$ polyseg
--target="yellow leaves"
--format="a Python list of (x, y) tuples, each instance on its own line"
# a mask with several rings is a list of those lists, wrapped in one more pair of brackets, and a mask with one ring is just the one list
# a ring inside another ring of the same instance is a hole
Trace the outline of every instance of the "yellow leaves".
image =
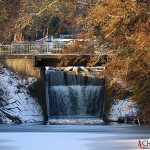
[[(109, 43), (108, 49), (114, 49), (113, 54), (109, 55), (107, 63), (105, 64), (107, 67), (105, 76), (106, 75), (109, 81), (109, 86), (114, 86), (118, 88), (117, 90), (120, 91), (124, 88), (117, 84), (117, 82), (120, 78), (125, 83), (125, 87), (132, 87), (134, 96), (135, 99), (139, 99), (139, 101), (148, 101), (150, 97), (150, 17), (149, 13), (148, 8), (145, 4), (137, 4), (135, 0), (106, 0), (91, 9), (90, 13), (87, 17), (91, 28), (95, 26), (101, 26), (100, 31), (97, 37), (102, 37), (98, 39), (103, 40), (105, 44)], [(91, 63), (97, 62), (95, 58), (92, 58)], [(88, 29), (89, 32), (93, 30)]]
[(106, 33), (105, 39), (106, 39), (112, 35), (117, 29), (116, 27), (115, 29), (112, 30), (114, 31), (112, 31), (107, 34)]
[[(103, 2), (103, 4), (98, 5), (93, 9), (92, 10), (89, 15), (89, 19), (91, 24), (93, 24), (98, 25), (102, 27), (102, 31), (106, 34), (105, 37), (105, 39), (109, 38), (109, 40), (111, 39), (114, 41), (117, 41), (117, 39), (115, 40), (115, 38), (119, 37), (119, 42), (120, 42), (122, 37), (124, 41), (123, 35), (124, 37), (125, 35), (125, 33), (128, 32), (127, 27), (126, 27), (131, 20), (131, 16), (137, 15), (133, 13), (137, 10), (134, 10), (135, 8), (135, 3), (131, 1), (126, 2), (118, 0), (111, 0)], [(133, 8), (132, 12), (130, 8), (131, 7), (133, 7), (132, 10)], [(130, 12), (131, 14), (128, 13)], [(129, 7), (127, 6), (131, 6)], [(127, 33), (126, 35), (128, 35)], [(119, 35), (121, 36), (118, 36)]]
[[(21, 15), (20, 14), (20, 18), (18, 18), (16, 23), (15, 28), (20, 31), (26, 27), (27, 26), (28, 26), (33, 23), (33, 17), (37, 16), (36, 17), (43, 15), (42, 14), (42, 13), (49, 9), (54, 5), (59, 2), (56, 0), (52, 2), (50, 2), (47, 0), (45, 0), (41, 5), (40, 7), (37, 6), (35, 6), (39, 8), (38, 9), (35, 13), (34, 10), (31, 12), (25, 12), (25, 14)], [(25, 9), (22, 9), (22, 11), (25, 11)]]
[(77, 26), (81, 26), (79, 25), (83, 24), (84, 20), (82, 16), (79, 16), (75, 18), (76, 24)]

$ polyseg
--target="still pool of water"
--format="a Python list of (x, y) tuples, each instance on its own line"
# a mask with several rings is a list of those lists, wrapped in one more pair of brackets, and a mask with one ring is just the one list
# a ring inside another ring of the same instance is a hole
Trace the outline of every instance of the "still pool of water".
[(0, 125), (0, 150), (57, 150), (136, 150), (140, 149), (138, 145), (139, 140), (150, 139), (150, 127), (122, 124), (123, 125), (118, 124), (104, 125), (51, 125), (23, 124), (21, 125)]

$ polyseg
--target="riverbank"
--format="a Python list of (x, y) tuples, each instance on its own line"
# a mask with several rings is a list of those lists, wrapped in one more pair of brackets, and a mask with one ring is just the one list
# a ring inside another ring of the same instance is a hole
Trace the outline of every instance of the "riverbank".
[(38, 103), (36, 98), (34, 98), (29, 94), (28, 87), (35, 82), (36, 82), (36, 78), (31, 77), (27, 76), (23, 76), (4, 67), (4, 66), (1, 62), (0, 65), (0, 123), (2, 124), (6, 124), (21, 123), (36, 122), (43, 121), (43, 117), (41, 107)]

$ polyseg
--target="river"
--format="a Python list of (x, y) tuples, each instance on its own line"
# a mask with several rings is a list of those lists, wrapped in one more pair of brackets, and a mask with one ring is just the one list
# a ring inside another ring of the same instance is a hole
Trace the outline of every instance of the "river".
[(145, 140), (147, 141), (150, 137), (150, 127), (133, 125), (122, 124), (100, 125), (50, 125), (24, 124), (22, 125), (0, 125), (0, 150), (57, 150), (136, 150), (140, 149), (139, 144), (139, 139), (141, 142)]

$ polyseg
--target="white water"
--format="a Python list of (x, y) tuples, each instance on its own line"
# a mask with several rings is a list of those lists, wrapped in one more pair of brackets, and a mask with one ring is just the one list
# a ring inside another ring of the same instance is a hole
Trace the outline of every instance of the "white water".
[(105, 122), (101, 119), (100, 118), (88, 117), (80, 118), (82, 117), (77, 118), (76, 116), (76, 118), (70, 117), (65, 118), (67, 117), (60, 117), (58, 118), (49, 118), (48, 122), (47, 123), (47, 124), (54, 125), (103, 125), (104, 123)]
[[(60, 123), (65, 124), (67, 121), (67, 124), (74, 124), (78, 123), (82, 124), (82, 122), (85, 122), (85, 124), (91, 124), (89, 120), (92, 120), (89, 118), (93, 118), (96, 119), (96, 120), (102, 116), (103, 98), (103, 80), (101, 79), (95, 74), (95, 77), (93, 74), (89, 76), (84, 76), (81, 74), (76, 75), (72, 72), (64, 72), (60, 71), (60, 72), (56, 71), (56, 72), (52, 71), (48, 71), (46, 72), (47, 86), (47, 103), (48, 113), (49, 123), (51, 122), (55, 124)], [(54, 119), (58, 119), (57, 121)], [(93, 120), (92, 123), (93, 125)]]
[(99, 117), (101, 112), (102, 102), (102, 97), (101, 86), (51, 86), (49, 91), (50, 101), (50, 112), (51, 116), (72, 116), (88, 117), (90, 116)]
[(66, 85), (64, 86), (71, 85), (95, 85), (95, 86), (99, 85), (99, 86), (103, 84), (103, 80), (100, 78), (99, 77), (96, 73), (95, 75), (93, 74), (89, 74), (88, 76), (84, 76), (81, 74), (79, 74), (77, 75), (71, 72), (66, 72), (68, 73), (60, 71), (59, 72), (57, 71), (55, 72), (49, 71), (49, 82), (51, 86)]

